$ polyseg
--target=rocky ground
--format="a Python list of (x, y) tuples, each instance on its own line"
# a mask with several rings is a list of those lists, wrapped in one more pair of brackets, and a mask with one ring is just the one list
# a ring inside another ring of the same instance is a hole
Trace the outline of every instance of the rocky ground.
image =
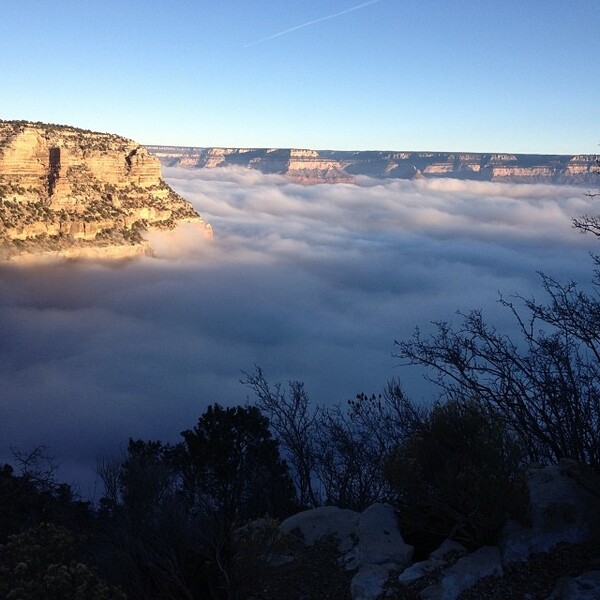
[(600, 569), (600, 544), (591, 542), (574, 545), (561, 544), (551, 552), (533, 555), (526, 563), (518, 563), (506, 568), (502, 578), (490, 577), (482, 580), (472, 588), (461, 595), (459, 600), (504, 600), (508, 599), (539, 600), (544, 600), (551, 594), (559, 579), (566, 577), (576, 577), (582, 573), (587, 571)]
[[(546, 600), (562, 577), (576, 577), (583, 572), (600, 569), (600, 543), (589, 542), (574, 545), (560, 544), (552, 552), (533, 555), (528, 562), (515, 564), (505, 569), (503, 577), (487, 577), (459, 596), (457, 600)], [(300, 543), (294, 550), (298, 553), (296, 560), (269, 570), (264, 580), (255, 582), (253, 588), (246, 590), (248, 600), (350, 600), (350, 582), (355, 572), (344, 570), (338, 563), (339, 554), (334, 543), (330, 540), (320, 542), (309, 548), (304, 548)], [(402, 586), (397, 583), (397, 572), (390, 577), (386, 598), (393, 600), (419, 600), (421, 591), (435, 580), (435, 573), (408, 586)]]
[(323, 540), (308, 548), (298, 539), (293, 549), (296, 559), (290, 562), (270, 569), (260, 581), (255, 582), (254, 589), (248, 590), (247, 600), (350, 600), (350, 585), (354, 572), (346, 571), (338, 564), (339, 553), (333, 540)]

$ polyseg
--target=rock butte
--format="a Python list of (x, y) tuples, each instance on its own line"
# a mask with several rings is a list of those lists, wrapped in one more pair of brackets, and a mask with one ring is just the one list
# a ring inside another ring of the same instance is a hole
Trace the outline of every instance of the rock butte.
[(346, 183), (355, 181), (356, 177), (361, 175), (379, 178), (413, 179), (417, 178), (438, 177), (517, 183), (549, 183), (582, 185), (588, 183), (598, 183), (596, 155), (550, 155), (419, 152), (381, 151), (346, 151), (287, 149), (219, 148), (160, 146), (147, 146), (148, 150), (159, 158), (163, 166), (178, 166), (188, 168), (209, 168), (233, 166), (255, 169), (267, 174), (280, 174), (298, 183)]
[(162, 180), (160, 162), (143, 147), (131, 140), (112, 134), (98, 133), (67, 126), (15, 121), (0, 121), (0, 260), (30, 260), (37, 257), (98, 258), (118, 259), (153, 253), (142, 233), (149, 229), (173, 230), (182, 222), (196, 223), (200, 236), (212, 238), (212, 230), (188, 202), (179, 196)]

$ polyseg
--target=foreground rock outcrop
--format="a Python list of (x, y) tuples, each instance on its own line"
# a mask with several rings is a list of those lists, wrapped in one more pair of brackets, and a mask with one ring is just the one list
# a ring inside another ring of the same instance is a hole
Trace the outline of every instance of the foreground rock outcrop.
[(340, 557), (338, 561), (341, 567), (349, 571), (357, 570), (350, 583), (352, 600), (374, 600), (382, 595), (391, 573), (401, 571), (410, 564), (413, 554), (413, 547), (405, 543), (399, 530), (393, 507), (387, 504), (376, 503), (372, 505), (361, 513), (332, 506), (322, 507), (302, 512), (287, 519), (280, 525), (283, 533), (299, 532), (305, 544), (311, 546), (322, 539), (331, 538), (336, 541)]
[[(598, 545), (599, 492), (597, 476), (571, 460), (561, 460), (558, 465), (531, 465), (526, 472), (529, 501), (528, 517), (526, 524), (509, 523), (495, 545), (484, 546), (471, 551), (456, 541), (446, 540), (425, 559), (413, 563), (413, 547), (405, 542), (392, 505), (375, 504), (360, 513), (331, 506), (321, 507), (298, 513), (281, 523), (277, 539), (282, 548), (269, 555), (270, 571), (260, 598), (348, 598), (352, 600), (382, 600), (386, 598), (409, 598), (415, 600), (498, 600), (513, 599), (565, 600), (600, 598), (600, 549)], [(324, 585), (331, 580), (338, 581), (333, 596), (331, 588), (315, 594), (319, 581)], [(297, 540), (311, 557), (310, 564), (304, 553), (295, 545)], [(321, 561), (312, 555), (321, 546)]]
[(152, 252), (142, 235), (148, 229), (174, 229), (180, 222), (196, 223), (199, 235), (211, 237), (212, 231), (190, 204), (174, 192), (162, 179), (159, 161), (143, 147), (133, 141), (116, 135), (92, 132), (71, 127), (19, 121), (0, 121), (0, 259), (4, 260), (19, 257), (43, 254), (58, 254), (62, 256), (119, 258)]
[(295, 149), (220, 148), (147, 146), (148, 150), (159, 158), (163, 165), (190, 168), (210, 168), (236, 166), (258, 170), (266, 174), (281, 174), (298, 183), (347, 183), (362, 175), (377, 178), (410, 179), (428, 177), (440, 177), (516, 183), (533, 183), (584, 184), (597, 182), (597, 164), (595, 155), (534, 155), (518, 154), (370, 151), (339, 151)]

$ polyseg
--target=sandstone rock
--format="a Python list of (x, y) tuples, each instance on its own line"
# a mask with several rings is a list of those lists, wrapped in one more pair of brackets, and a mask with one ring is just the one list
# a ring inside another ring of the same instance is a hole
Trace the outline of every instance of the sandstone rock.
[(303, 150), (291, 149), (289, 159), (285, 167), (284, 174), (289, 178), (300, 183), (331, 183), (352, 182), (353, 178), (343, 167), (339, 161), (320, 157), (318, 153), (313, 150)]
[(575, 461), (563, 460), (558, 465), (540, 466), (532, 466), (527, 471), (530, 506), (531, 527), (524, 527), (513, 521), (509, 521), (504, 528), (501, 541), (503, 560), (505, 564), (526, 560), (534, 552), (547, 552), (561, 542), (576, 543), (590, 539), (590, 531), (589, 520), (597, 499), (577, 482), (579, 469)]
[[(172, 229), (183, 221), (193, 221), (206, 225), (191, 205), (178, 195), (161, 179), (160, 162), (143, 147), (130, 140), (112, 134), (96, 133), (71, 127), (36, 123), (0, 121), (0, 259), (9, 259), (19, 254), (55, 252), (78, 256), (93, 254), (91, 248), (138, 246), (138, 251), (125, 254), (145, 253), (147, 246), (140, 233), (149, 228)], [(212, 236), (211, 227), (205, 226), (203, 235)]]
[(600, 597), (600, 571), (588, 571), (577, 577), (568, 577), (560, 579), (552, 593), (546, 600), (598, 600)]
[(466, 548), (459, 543), (452, 540), (446, 540), (434, 551), (429, 555), (428, 560), (418, 562), (405, 569), (399, 576), (398, 581), (403, 584), (408, 584), (430, 574), (435, 571), (443, 569), (457, 561), (460, 557), (464, 556), (468, 553)]
[(310, 546), (320, 539), (331, 537), (337, 540), (341, 563), (348, 570), (375, 564), (394, 563), (399, 570), (405, 568), (410, 562), (413, 552), (413, 547), (404, 543), (397, 524), (393, 509), (389, 504), (373, 504), (362, 513), (330, 506), (308, 510), (295, 515), (285, 520), (280, 527), (286, 534), (298, 529), (303, 537), (305, 544)]
[(371, 564), (363, 566), (359, 570), (354, 576), (351, 582), (351, 587), (350, 591), (352, 600), (377, 600), (383, 596), (385, 592), (385, 585), (389, 578), (392, 571), (397, 570), (398, 565), (392, 563), (372, 565)]
[(413, 553), (413, 547), (405, 543), (399, 530), (393, 507), (387, 504), (376, 503), (367, 508), (359, 517), (356, 532), (357, 544), (344, 558), (346, 568), (351, 569), (365, 565), (375, 564), (394, 563), (403, 569), (410, 563)]
[(442, 572), (439, 583), (427, 587), (421, 594), (422, 600), (455, 600), (464, 591), (470, 588), (482, 578), (493, 575), (502, 576), (503, 572), (500, 552), (497, 547), (485, 546), (460, 559), (452, 566)]
[(596, 157), (592, 155), (580, 155), (574, 156), (425, 152), (352, 151), (321, 151), (301, 149), (181, 148), (176, 147), (148, 146), (150, 150), (167, 166), (180, 166), (190, 168), (210, 168), (234, 165), (258, 170), (264, 173), (276, 173), (284, 175), (300, 183), (321, 183), (352, 182), (357, 175), (384, 178), (412, 179), (424, 177), (447, 177), (466, 179), (529, 183), (542, 182), (569, 184), (591, 183), (596, 181)]
[(187, 168), (211, 168), (231, 166), (241, 166), (246, 168), (255, 169), (267, 174), (281, 174), (296, 182), (308, 184), (317, 183), (338, 183), (343, 182), (350, 183), (354, 181), (353, 176), (345, 170), (340, 162), (334, 159), (322, 157), (319, 153), (313, 150), (299, 149), (252, 149), (230, 148), (187, 148), (148, 146), (165, 166), (179, 166)]
[(331, 536), (338, 540), (338, 548), (341, 553), (348, 553), (356, 543), (356, 531), (360, 513), (346, 509), (342, 509), (332, 506), (325, 506), (301, 512), (281, 522), (281, 528), (286, 534), (298, 529), (301, 533), (307, 546), (311, 546), (320, 539)]
[(584, 491), (577, 483), (576, 479), (578, 468), (576, 462), (563, 459), (559, 464), (541, 467), (529, 467), (528, 472), (528, 485), (530, 500), (532, 528), (561, 529), (575, 525), (586, 529), (586, 522), (587, 507), (583, 497)]

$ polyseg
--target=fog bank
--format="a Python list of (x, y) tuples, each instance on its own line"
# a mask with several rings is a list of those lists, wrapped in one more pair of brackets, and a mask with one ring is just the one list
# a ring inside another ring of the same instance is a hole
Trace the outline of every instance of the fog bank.
[(299, 186), (282, 178), (239, 169), (190, 170), (164, 169), (167, 181), (194, 205), (215, 230), (212, 243), (198, 237), (193, 227), (151, 237), (158, 256), (119, 264), (75, 262), (0, 268), (0, 373), (0, 458), (8, 461), (10, 444), (27, 451), (42, 443), (61, 464), (65, 480), (81, 482), (83, 494), (93, 494), (91, 472), (97, 457), (117, 454), (130, 437), (176, 441), (181, 430), (191, 427), (210, 402), (228, 405), (246, 402), (247, 392), (239, 383), (241, 372), (260, 364), (272, 381), (303, 380), (310, 395), (318, 402), (342, 402), (361, 391), (378, 392), (391, 377), (401, 377), (413, 397), (428, 399), (431, 391), (421, 383), (420, 373), (399, 366), (392, 356), (394, 340), (409, 336), (416, 324), (427, 330), (431, 319), (457, 320), (456, 311), (482, 308), (487, 319), (510, 331), (511, 317), (497, 305), (498, 293), (542, 296), (536, 271), (543, 271), (561, 280), (589, 281), (592, 268), (587, 252), (596, 248), (594, 238), (580, 235), (571, 228), (571, 217), (598, 212), (597, 203), (580, 188), (543, 185), (512, 185), (440, 179), (411, 181), (359, 179), (358, 184)]

